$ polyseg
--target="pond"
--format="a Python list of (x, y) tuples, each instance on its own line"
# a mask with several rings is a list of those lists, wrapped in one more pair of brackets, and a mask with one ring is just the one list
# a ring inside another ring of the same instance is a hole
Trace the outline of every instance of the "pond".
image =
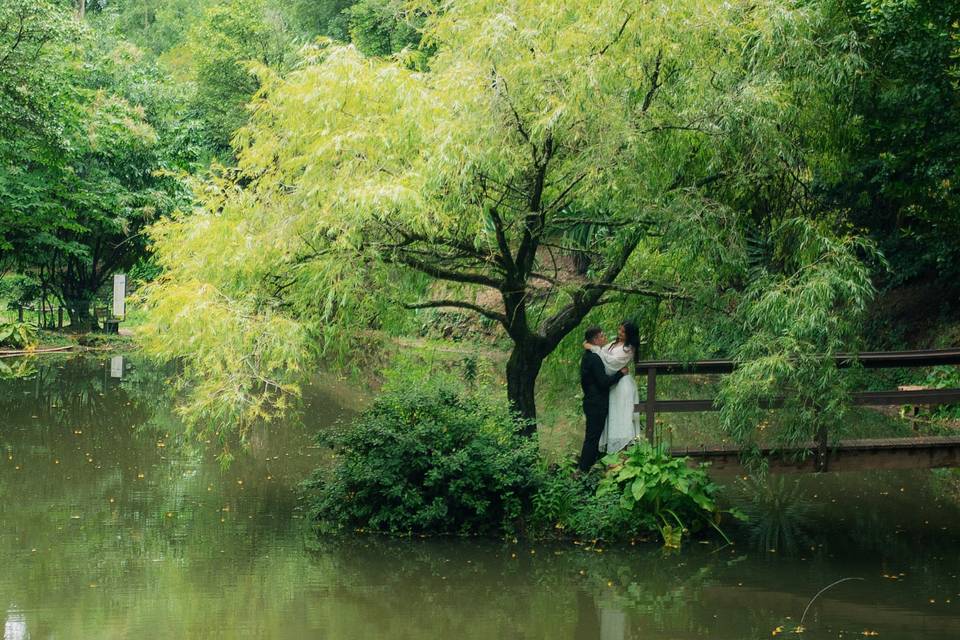
[[(807, 637), (960, 638), (960, 476), (952, 472), (886, 472), (777, 478), (764, 488), (739, 483), (729, 489), (729, 497), (755, 515), (751, 525), (731, 530), (734, 546), (714, 540), (688, 544), (681, 553), (665, 554), (656, 544), (600, 548), (587, 542), (543, 545), (481, 540), (390, 540), (369, 536), (319, 541), (309, 533), (297, 510), (296, 485), (327, 453), (313, 445), (314, 432), (349, 414), (349, 389), (334, 381), (318, 382), (307, 392), (305, 419), (257, 436), (226, 471), (208, 454), (182, 446), (165, 372), (133, 358), (84, 358), (35, 360), (31, 376), (0, 382), (0, 613), (4, 639), (223, 638), (560, 638), (643, 639)], [(819, 590), (845, 578), (812, 601)]]

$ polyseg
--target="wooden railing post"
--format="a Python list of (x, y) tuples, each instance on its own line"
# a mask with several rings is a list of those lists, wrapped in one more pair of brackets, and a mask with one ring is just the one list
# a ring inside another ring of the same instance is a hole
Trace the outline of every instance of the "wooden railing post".
[(62, 306), (58, 306), (58, 329), (61, 330), (63, 329), (63, 322), (64, 310)]
[(651, 445), (654, 445), (655, 429), (655, 409), (656, 387), (656, 367), (650, 367), (647, 371), (647, 387), (645, 411), (646, 415), (646, 438)]

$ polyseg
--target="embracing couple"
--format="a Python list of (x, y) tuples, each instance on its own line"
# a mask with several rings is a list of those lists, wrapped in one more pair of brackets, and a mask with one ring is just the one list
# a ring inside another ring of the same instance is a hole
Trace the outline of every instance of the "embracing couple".
[(586, 332), (580, 370), (583, 395), (583, 409), (586, 419), (586, 430), (579, 463), (580, 472), (587, 472), (599, 458), (601, 452), (610, 453), (620, 451), (640, 434), (639, 416), (635, 412), (635, 405), (640, 401), (636, 383), (629, 373), (628, 365), (637, 360), (639, 351), (639, 332), (637, 327), (628, 321), (619, 326), (617, 340), (608, 343), (600, 327), (591, 327)]

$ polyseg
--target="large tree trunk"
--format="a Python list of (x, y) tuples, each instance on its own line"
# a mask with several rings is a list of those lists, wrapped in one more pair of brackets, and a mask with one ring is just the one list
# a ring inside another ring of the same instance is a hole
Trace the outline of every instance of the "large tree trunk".
[(67, 308), (72, 332), (88, 332), (98, 328), (95, 317), (90, 313), (91, 299), (71, 299), (67, 301)]
[(536, 430), (536, 413), (535, 386), (538, 375), (547, 354), (533, 339), (516, 342), (512, 351), (506, 367), (507, 388), (508, 398), (512, 410), (526, 423), (523, 430), (526, 435), (532, 435)]

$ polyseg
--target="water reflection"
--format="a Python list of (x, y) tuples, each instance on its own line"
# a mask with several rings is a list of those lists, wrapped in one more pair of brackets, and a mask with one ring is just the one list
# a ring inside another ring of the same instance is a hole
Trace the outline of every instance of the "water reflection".
[(6, 618), (4, 626), (4, 633), (3, 640), (27, 640), (31, 637), (27, 629), (25, 617), (14, 607), (12, 607), (6, 611)]
[[(806, 476), (784, 490), (770, 489), (783, 508), (802, 500), (816, 505), (791, 524), (781, 514), (778, 526), (801, 526), (805, 536), (793, 548), (750, 543), (750, 529), (735, 532), (736, 545), (691, 544), (680, 554), (664, 556), (657, 547), (602, 548), (588, 544), (529, 545), (477, 540), (392, 540), (366, 536), (337, 540), (316, 540), (299, 519), (294, 487), (319, 461), (311, 433), (347, 413), (338, 398), (351, 397), (350, 390), (319, 382), (306, 392), (305, 420), (255, 435), (251, 446), (226, 472), (201, 450), (184, 446), (169, 395), (168, 372), (128, 357), (116, 368), (112, 359), (62, 359), (37, 362), (34, 376), (0, 385), (0, 602), (5, 603), (4, 638), (585, 638), (595, 639), (760, 638), (779, 628), (788, 636), (816, 591), (846, 576), (864, 577), (829, 590), (809, 608), (804, 638), (834, 638), (876, 631), (884, 638), (960, 638), (959, 475), (948, 472), (910, 472)], [(739, 500), (752, 500), (760, 488), (744, 488)]]

